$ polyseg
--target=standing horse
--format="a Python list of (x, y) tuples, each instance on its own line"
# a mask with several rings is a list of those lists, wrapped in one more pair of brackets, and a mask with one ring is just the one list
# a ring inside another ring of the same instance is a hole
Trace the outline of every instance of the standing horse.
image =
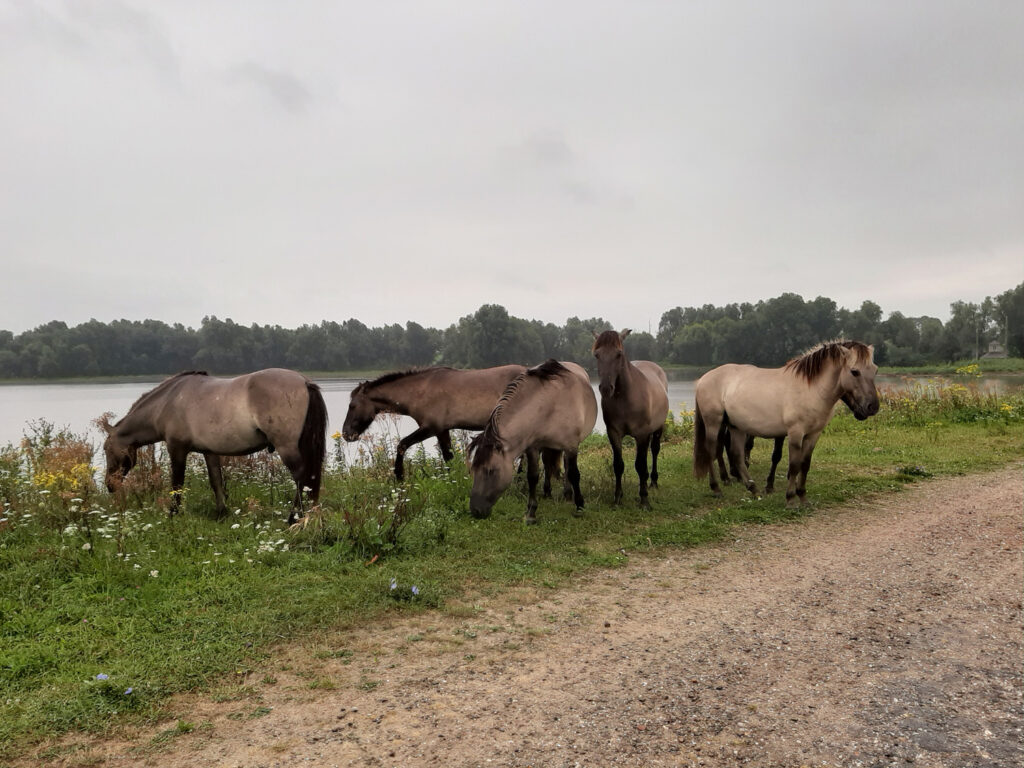
[(188, 452), (196, 451), (204, 456), (219, 515), (227, 512), (220, 456), (248, 455), (265, 448), (272, 452), (276, 450), (295, 481), (296, 489), (289, 523), (294, 522), (305, 488), (314, 502), (318, 499), (326, 447), (327, 410), (319, 387), (302, 374), (291, 370), (272, 368), (228, 379), (215, 378), (197, 370), (176, 374), (141, 396), (122, 419), (112, 426), (106, 416), (98, 423), (107, 434), (104, 444), (107, 490), (114, 491), (136, 462), (137, 448), (164, 440), (171, 461), (172, 514), (179, 509)]
[(613, 454), (613, 466), (615, 477), (614, 504), (621, 502), (624, 465), (622, 454), (622, 440), (625, 435), (632, 435), (636, 441), (635, 467), (638, 475), (640, 503), (642, 507), (649, 508), (647, 456), (649, 447), (651, 455), (650, 486), (657, 487), (658, 476), (657, 463), (662, 433), (669, 408), (666, 374), (661, 367), (650, 361), (629, 361), (622, 344), (631, 331), (627, 329), (619, 333), (611, 329), (595, 335), (592, 351), (597, 360), (602, 413)]
[(444, 460), (449, 461), (453, 456), (449, 429), (479, 430), (485, 426), (496, 403), (511, 380), (526, 370), (524, 365), (506, 365), (492, 368), (473, 370), (459, 370), (447, 367), (433, 367), (386, 374), (374, 380), (360, 383), (352, 393), (342, 431), (345, 441), (354, 442), (367, 429), (379, 413), (386, 412), (410, 416), (417, 422), (418, 428), (399, 442), (394, 467), (395, 478), (401, 482), (404, 477), (404, 456), (409, 447), (436, 436)]
[(778, 369), (764, 369), (749, 365), (727, 364), (714, 369), (700, 378), (696, 386), (694, 469), (697, 478), (709, 475), (710, 486), (715, 495), (721, 492), (711, 463), (724, 429), (728, 427), (730, 462), (739, 472), (740, 479), (753, 494), (757, 491), (743, 461), (744, 447), (748, 435), (775, 438), (787, 437), (789, 441), (787, 502), (805, 501), (807, 475), (816, 442), (830, 419), (836, 403), (841, 399), (860, 421), (878, 413), (879, 401), (874, 379), (878, 369), (873, 360), (873, 348), (856, 341), (834, 341), (821, 344)]
[(538, 452), (565, 452), (565, 495), (571, 494), (579, 511), (584, 507), (584, 500), (579, 486), (580, 476), (577, 460), (579, 445), (593, 430), (597, 414), (597, 402), (587, 374), (582, 367), (574, 363), (550, 360), (516, 377), (506, 388), (495, 406), (483, 431), (474, 438), (469, 447), (470, 466), (473, 479), (469, 510), (477, 518), (487, 517), (497, 499), (513, 479), (515, 458), (526, 452), (529, 497), (525, 518), (527, 525), (536, 523), (536, 487), (539, 479)]

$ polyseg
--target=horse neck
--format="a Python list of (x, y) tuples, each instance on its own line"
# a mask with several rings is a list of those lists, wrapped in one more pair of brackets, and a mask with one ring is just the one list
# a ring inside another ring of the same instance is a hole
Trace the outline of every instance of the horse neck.
[(529, 444), (534, 431), (533, 419), (531, 419), (531, 409), (527, 407), (528, 393), (523, 392), (524, 387), (537, 386), (534, 382), (524, 381), (512, 397), (500, 404), (492, 415), (495, 430), (503, 443), (507, 454), (517, 456), (522, 453)]
[(113, 434), (123, 443), (137, 447), (152, 444), (163, 439), (162, 431), (157, 425), (153, 413), (152, 403), (145, 403), (133, 409), (115, 425)]
[(838, 364), (832, 364), (825, 367), (814, 381), (806, 382), (812, 392), (819, 396), (829, 411), (837, 403), (843, 393), (839, 384), (840, 375), (843, 368)]
[(367, 389), (366, 394), (374, 404), (383, 410), (409, 416), (408, 395), (416, 383), (410, 381), (409, 375), (401, 378), (375, 385)]

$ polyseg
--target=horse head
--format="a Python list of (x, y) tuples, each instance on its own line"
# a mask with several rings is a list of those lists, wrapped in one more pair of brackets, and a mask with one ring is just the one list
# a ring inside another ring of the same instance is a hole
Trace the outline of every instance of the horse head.
[(873, 347), (857, 342), (846, 342), (839, 346), (843, 351), (838, 381), (841, 392), (840, 399), (846, 404), (857, 420), (865, 420), (879, 411), (879, 399), (875, 381), (878, 368), (873, 361)]
[(348, 408), (342, 429), (342, 435), (346, 441), (352, 442), (358, 439), (366, 430), (376, 417), (378, 409), (371, 397), (367, 394), (366, 389), (367, 382), (363, 382), (351, 392)]
[(108, 433), (103, 445), (106, 462), (105, 481), (108, 491), (113, 493), (119, 488), (128, 474), (137, 462), (137, 448), (121, 439), (107, 422), (99, 425)]
[(512, 481), (514, 474), (514, 457), (507, 455), (504, 444), (492, 430), (488, 429), (479, 434), (471, 441), (468, 452), (473, 482), (470, 497), (470, 512), (476, 518), (485, 518), (489, 516), (496, 501)]
[(602, 398), (609, 398), (614, 396), (619, 375), (627, 362), (623, 342), (630, 333), (630, 328), (619, 332), (612, 330), (605, 331), (600, 334), (592, 331), (595, 339), (592, 350), (597, 362), (598, 372), (600, 381), (599, 388)]

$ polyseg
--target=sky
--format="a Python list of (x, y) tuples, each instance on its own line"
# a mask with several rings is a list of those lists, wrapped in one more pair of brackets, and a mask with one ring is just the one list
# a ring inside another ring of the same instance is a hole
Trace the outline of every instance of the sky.
[(47, 322), (152, 318), (197, 327), (205, 316), (286, 327), (356, 318), (371, 326), (411, 321), (442, 329), (485, 304), (501, 304), (514, 316), (563, 324), (568, 317), (603, 317), (616, 326), (656, 331), (662, 313), (677, 306), (755, 302), (787, 292), (828, 297), (851, 309), (870, 299), (889, 312), (949, 318), (949, 303), (1000, 294), (1024, 280), (1024, 2), (888, 1), (667, 2), (582, 0), (403, 2), (144, 0), (0, 1), (0, 327), (18, 333)]

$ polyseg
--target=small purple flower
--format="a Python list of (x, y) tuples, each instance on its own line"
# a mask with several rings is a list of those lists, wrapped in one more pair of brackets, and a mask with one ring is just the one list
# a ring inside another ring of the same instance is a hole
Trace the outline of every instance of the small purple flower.
[(104, 673), (100, 673), (95, 676), (95, 679), (101, 681), (105, 681), (109, 679), (108, 675)]
[(124, 691), (124, 695), (130, 695), (133, 691), (133, 687), (129, 687)]
[(413, 585), (411, 589), (413, 595), (417, 595), (419, 594), (419, 590), (417, 586)]
[(393, 577), (390, 582), (390, 590), (394, 591), (397, 587), (397, 582), (396, 578)]

